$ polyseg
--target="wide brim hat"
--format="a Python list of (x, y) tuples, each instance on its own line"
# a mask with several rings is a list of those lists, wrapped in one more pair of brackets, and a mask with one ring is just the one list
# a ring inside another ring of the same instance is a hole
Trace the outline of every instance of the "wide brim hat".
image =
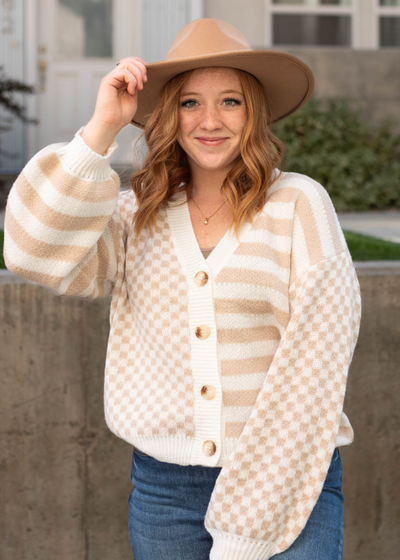
[(168, 81), (178, 74), (198, 68), (223, 66), (243, 70), (255, 76), (265, 89), (271, 110), (272, 124), (281, 120), (298, 110), (306, 103), (313, 93), (315, 82), (313, 73), (308, 65), (292, 54), (276, 50), (267, 49), (253, 50), (244, 36), (236, 27), (224, 21), (212, 18), (201, 18), (191, 22), (182, 29), (175, 38), (166, 56), (166, 60), (146, 64), (148, 80), (142, 90), (138, 90), (138, 107), (131, 124), (143, 129), (147, 121), (160, 98), (163, 88)]

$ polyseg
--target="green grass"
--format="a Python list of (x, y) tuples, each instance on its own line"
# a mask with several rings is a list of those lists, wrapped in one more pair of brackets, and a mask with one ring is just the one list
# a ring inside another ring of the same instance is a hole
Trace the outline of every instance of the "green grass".
[(353, 261), (387, 260), (400, 260), (400, 243), (391, 242), (370, 236), (360, 234), (347, 230), (343, 230), (344, 235)]
[[(387, 260), (400, 260), (400, 243), (396, 243), (379, 239), (371, 236), (362, 235), (348, 230), (343, 230), (344, 235), (353, 261)], [(3, 230), (0, 230), (0, 247), (1, 251), (0, 256), (0, 269), (6, 269), (3, 257), (3, 246), (4, 234)]]

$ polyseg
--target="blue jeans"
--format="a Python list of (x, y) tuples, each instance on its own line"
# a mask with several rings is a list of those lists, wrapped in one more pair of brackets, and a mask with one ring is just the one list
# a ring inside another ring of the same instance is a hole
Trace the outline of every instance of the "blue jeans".
[[(221, 467), (186, 466), (158, 461), (134, 447), (133, 453), (131, 479), (134, 486), (129, 498), (129, 518), (128, 523), (130, 543), (135, 560), (208, 560), (212, 544), (212, 538), (205, 528), (203, 523), (212, 492)], [(302, 532), (287, 550), (270, 558), (280, 560), (343, 560), (343, 520), (342, 465), (339, 449), (335, 448), (323, 488), (314, 508)]]

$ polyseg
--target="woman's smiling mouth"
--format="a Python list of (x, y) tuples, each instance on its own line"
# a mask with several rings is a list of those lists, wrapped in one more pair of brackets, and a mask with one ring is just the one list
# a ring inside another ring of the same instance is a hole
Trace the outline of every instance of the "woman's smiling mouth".
[(222, 143), (229, 138), (225, 137), (214, 138), (206, 137), (197, 137), (196, 139), (202, 143), (203, 144), (209, 146), (214, 146), (222, 144)]

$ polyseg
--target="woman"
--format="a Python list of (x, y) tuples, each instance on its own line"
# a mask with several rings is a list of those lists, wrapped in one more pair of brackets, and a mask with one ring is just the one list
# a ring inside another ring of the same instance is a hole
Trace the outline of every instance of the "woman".
[[(314, 83), (311, 69), (294, 56), (276, 51), (252, 51), (240, 31), (221, 20), (199, 19), (186, 26), (175, 39), (165, 61), (148, 65), (137, 57), (125, 58), (102, 80), (93, 117), (69, 143), (51, 145), (37, 154), (24, 168), (10, 192), (5, 219), (5, 260), (9, 269), (62, 295), (96, 298), (112, 293), (110, 333), (105, 371), (105, 416), (110, 430), (134, 446), (131, 477), (134, 487), (129, 500), (129, 536), (135, 560), (167, 559), (266, 560), (270, 558), (334, 560), (342, 558), (343, 524), (342, 465), (338, 447), (351, 444), (354, 434), (343, 408), (347, 376), (358, 335), (361, 311), (360, 289), (352, 261), (331, 200), (323, 186), (303, 174), (278, 172), (284, 148), (270, 130), (270, 124), (296, 111), (311, 95)], [(128, 122), (144, 128), (148, 151), (142, 168), (132, 176), (132, 191), (119, 194), (119, 179), (108, 163), (117, 146), (115, 136)]]

